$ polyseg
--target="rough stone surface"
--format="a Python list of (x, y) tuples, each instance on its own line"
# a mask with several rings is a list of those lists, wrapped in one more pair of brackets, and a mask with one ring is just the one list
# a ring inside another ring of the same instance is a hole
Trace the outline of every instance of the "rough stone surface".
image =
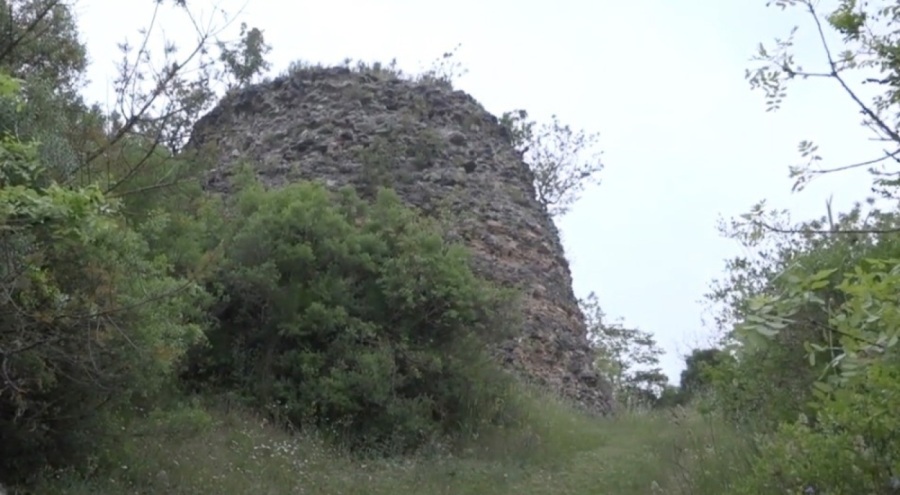
[(227, 95), (218, 106), (196, 124), (190, 146), (210, 146), (217, 164), (209, 178), (208, 189), (227, 193), (235, 163), (252, 163), (264, 184), (277, 186), (301, 180), (320, 180), (332, 188), (350, 184), (365, 195), (376, 184), (389, 185), (408, 203), (430, 214), (455, 213), (454, 233), (472, 249), (475, 272), (500, 283), (524, 288), (525, 323), (520, 336), (494, 350), (501, 362), (594, 412), (607, 413), (613, 408), (608, 382), (594, 370), (582, 315), (573, 292), (569, 267), (555, 226), (545, 209), (535, 199), (532, 173), (512, 145), (506, 128), (469, 95), (436, 82), (416, 82), (382, 71), (354, 71), (344, 68), (309, 68)]

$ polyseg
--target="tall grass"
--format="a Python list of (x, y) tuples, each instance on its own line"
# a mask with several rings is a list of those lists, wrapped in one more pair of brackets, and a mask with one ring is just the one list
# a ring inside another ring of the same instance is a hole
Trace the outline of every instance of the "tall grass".
[(393, 495), (466, 494), (491, 495), (662, 494), (727, 495), (730, 483), (745, 468), (752, 451), (745, 438), (722, 423), (689, 409), (664, 411), (629, 411), (607, 419), (588, 418), (547, 397), (528, 396), (524, 414), (518, 425), (463, 439), (455, 446), (414, 457), (384, 459), (355, 456), (330, 448), (315, 433), (292, 433), (242, 409), (227, 409), (219, 405), (196, 406), (151, 417), (131, 426), (109, 458), (116, 460), (91, 476), (79, 476), (66, 472), (50, 473), (42, 479), (33, 492), (47, 495), (220, 494), (342, 494)]

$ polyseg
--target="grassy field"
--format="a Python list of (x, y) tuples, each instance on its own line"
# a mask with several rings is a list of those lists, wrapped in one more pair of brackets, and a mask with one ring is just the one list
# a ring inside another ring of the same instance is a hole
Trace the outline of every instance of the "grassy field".
[(629, 412), (618, 417), (600, 420), (583, 417), (550, 400), (534, 400), (522, 427), (468, 440), (461, 448), (398, 460), (369, 460), (342, 454), (310, 435), (291, 434), (248, 413), (216, 407), (186, 409), (183, 413), (153, 418), (131, 428), (116, 457), (122, 462), (110, 472), (86, 478), (59, 473), (50, 475), (37, 488), (37, 493), (85, 495), (182, 494), (258, 495), (275, 494), (411, 495), (446, 494), (510, 495), (643, 494), (727, 494), (729, 482), (746, 464), (746, 449), (732, 432), (690, 410), (659, 412)]

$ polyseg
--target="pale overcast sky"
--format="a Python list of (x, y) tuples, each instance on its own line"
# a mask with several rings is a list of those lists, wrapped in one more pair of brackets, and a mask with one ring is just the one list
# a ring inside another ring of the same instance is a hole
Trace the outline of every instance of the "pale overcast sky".
[[(346, 58), (388, 62), (395, 57), (405, 72), (415, 72), (460, 43), (457, 59), (469, 72), (456, 83), (495, 114), (522, 107), (541, 122), (554, 113), (573, 127), (599, 133), (605, 166), (602, 185), (589, 189), (570, 214), (559, 221), (579, 298), (595, 290), (607, 315), (653, 333), (667, 352), (663, 368), (675, 382), (683, 366), (680, 355), (708, 338), (711, 330), (702, 328), (702, 296), (711, 280), (722, 272), (723, 260), (741, 251), (734, 242), (718, 237), (716, 218), (744, 214), (754, 202), (767, 197), (771, 206), (791, 208), (798, 219), (824, 214), (825, 199), (833, 192), (835, 209), (842, 211), (867, 194), (869, 181), (866, 173), (848, 173), (819, 180), (802, 193), (792, 195), (787, 166), (797, 160), (796, 147), (801, 138), (819, 142), (828, 164), (837, 165), (876, 157), (880, 150), (869, 142), (851, 103), (831, 81), (799, 81), (779, 113), (766, 113), (762, 95), (751, 91), (743, 76), (758, 43), (786, 36), (791, 26), (801, 24), (797, 49), (804, 68), (822, 67), (823, 60), (807, 18), (797, 12), (765, 7), (765, 0), (555, 0), (458, 0), (451, 2), (412, 0), (222, 0), (217, 3), (230, 13), (245, 8), (239, 19), (264, 30), (276, 74), (295, 60), (336, 64)], [(152, 11), (152, 0), (81, 0), (77, 9), (92, 60), (90, 96), (102, 101), (118, 55), (115, 45), (126, 37), (134, 43)], [(166, 36), (185, 45), (193, 39), (185, 24), (168, 14), (161, 18)], [(209, 0), (187, 0), (208, 20), (214, 4)]]

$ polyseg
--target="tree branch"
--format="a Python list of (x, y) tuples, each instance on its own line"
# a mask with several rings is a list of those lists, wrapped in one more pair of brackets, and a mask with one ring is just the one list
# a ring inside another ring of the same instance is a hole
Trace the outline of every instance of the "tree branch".
[(808, 0), (805, 0), (805, 4), (816, 25), (820, 40), (826, 55), (829, 66), (831, 70), (831, 76), (834, 77), (845, 91), (858, 106), (863, 113), (868, 116), (877, 127), (890, 137), (891, 140), (900, 144), (900, 135), (892, 129), (865, 104), (840, 75), (837, 69), (837, 64), (834, 59), (827, 41), (822, 24), (812, 2)]
[(751, 220), (753, 224), (775, 233), (792, 234), (847, 234), (852, 235), (875, 234), (881, 234), (900, 233), (900, 227), (896, 228), (874, 229), (811, 229), (807, 228), (803, 229), (787, 229), (775, 227), (763, 222), (756, 220)]

